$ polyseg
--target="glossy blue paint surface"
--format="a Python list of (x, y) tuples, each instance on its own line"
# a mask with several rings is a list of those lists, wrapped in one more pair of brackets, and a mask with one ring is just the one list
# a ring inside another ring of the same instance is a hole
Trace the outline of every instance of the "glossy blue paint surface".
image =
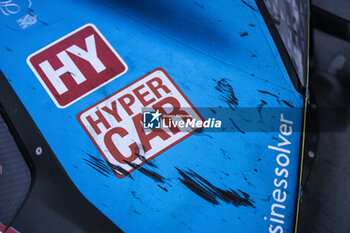
[[(292, 232), (296, 199), (303, 97), (295, 91), (268, 30), (254, 2), (250, 0), (194, 1), (177, 0), (163, 1), (158, 0), (140, 1), (93, 1), (63, 0), (50, 2), (33, 0), (30, 9), (23, 1), (17, 4), (22, 8), (18, 13), (6, 15), (0, 13), (0, 67), (70, 177), (84, 196), (125, 232), (269, 232), (270, 221), (263, 219), (270, 216), (271, 206), (274, 202), (273, 195), (277, 152), (268, 149), (268, 145), (277, 145), (280, 113), (288, 117), (288, 103), (295, 107), (293, 118), (293, 134), (289, 137), (291, 154), (289, 156), (287, 198), (284, 204), (286, 208), (278, 211), (284, 214), (284, 232)], [(276, 108), (276, 118), (266, 120), (276, 129), (272, 132), (208, 132), (191, 136), (152, 160), (156, 167), (144, 166), (165, 178), (163, 183), (159, 183), (138, 171), (132, 173), (133, 179), (128, 178), (118, 179), (113, 175), (103, 176), (85, 162), (90, 154), (98, 158), (102, 157), (76, 119), (77, 114), (144, 75), (158, 67), (162, 67), (170, 76), (196, 108), (216, 107), (229, 107), (216, 88), (219, 80), (225, 79), (231, 85), (237, 99), (239, 108), (258, 108), (262, 100), (267, 103), (263, 108)], [(34, 52), (87, 23), (94, 24), (124, 60), (129, 68), (127, 73), (64, 109), (57, 108), (26, 63), (26, 58)], [(181, 182), (181, 176), (177, 169), (184, 171), (193, 171), (220, 189), (247, 193), (255, 206), (237, 206), (218, 199), (218, 204), (211, 203), (194, 193)], [(29, 13), (36, 15), (39, 22), (23, 30), (15, 20)], [(262, 90), (273, 94), (262, 94)]]

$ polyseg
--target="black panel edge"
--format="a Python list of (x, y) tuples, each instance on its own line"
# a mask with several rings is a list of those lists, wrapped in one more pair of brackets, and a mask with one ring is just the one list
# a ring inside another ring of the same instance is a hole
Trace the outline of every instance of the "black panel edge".
[(257, 5), (259, 10), (272, 37), (279, 53), (286, 70), (295, 90), (302, 95), (305, 96), (306, 90), (306, 89), (301, 83), (298, 75), (290, 57), (287, 50), (277, 29), (273, 21), (271, 16), (268, 11), (263, 0), (255, 0), (256, 5)]
[(313, 26), (317, 29), (333, 36), (344, 40), (350, 42), (350, 21), (349, 21), (323, 9), (313, 5), (311, 8)]
[[(12, 222), (10, 226), (21, 232), (32, 233), (37, 233), (86, 232), (90, 233), (101, 232), (122, 232), (115, 224), (104, 215), (85, 198), (75, 186), (59, 162), (48, 144), (12, 88), (10, 84), (11, 80), (6, 78), (0, 69), (0, 100), (1, 112), (7, 124), (31, 171), (32, 177), (32, 182), (30, 190), (24, 203)], [(41, 147), (42, 151), (41, 155), (36, 155), (36, 148)]]

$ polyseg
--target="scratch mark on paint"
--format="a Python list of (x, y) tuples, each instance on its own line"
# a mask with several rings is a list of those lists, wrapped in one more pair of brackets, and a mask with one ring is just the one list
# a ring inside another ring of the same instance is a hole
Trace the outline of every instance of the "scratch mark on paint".
[(294, 106), (289, 102), (285, 100), (282, 100), (286, 105), (292, 108), (294, 108)]
[(240, 132), (243, 134), (245, 134), (245, 132), (239, 128), (235, 122), (230, 118), (229, 119), (234, 127)]
[(258, 12), (254, 7), (245, 1), (243, 0), (240, 1), (251, 9), (255, 11), (256, 12)]
[(217, 81), (217, 86), (216, 84), (215, 89), (221, 93), (222, 93), (221, 98), (222, 99), (227, 103), (232, 110), (234, 110), (235, 107), (238, 106), (238, 100), (236, 97), (232, 87), (225, 78), (220, 79), (222, 80)]
[(278, 98), (278, 96), (267, 91), (261, 90), (259, 90), (257, 91), (263, 94), (265, 94)]
[(155, 164), (149, 161), (142, 155), (135, 152), (133, 153), (143, 162), (148, 165), (152, 167), (158, 168)]
[(83, 159), (90, 167), (94, 169), (101, 174), (107, 177), (111, 177), (109, 176), (113, 173), (112, 172), (106, 163), (102, 160), (88, 153), (89, 159)]
[(135, 163), (129, 162), (125, 160), (123, 161), (128, 164), (131, 167), (138, 170), (139, 171), (143, 174), (150, 178), (159, 183), (165, 183), (165, 178), (159, 174), (153, 171), (147, 169)]
[(166, 192), (168, 192), (167, 188), (162, 186), (158, 184), (158, 187), (165, 191)]
[(231, 189), (224, 190), (217, 187), (213, 185), (207, 180), (191, 170), (187, 171), (179, 170), (181, 169), (176, 168), (178, 172), (183, 178), (178, 178), (184, 185), (197, 195), (203, 199), (215, 205), (220, 205), (220, 201), (237, 206), (235, 207), (243, 206), (255, 208), (253, 199), (251, 201), (249, 194), (246, 193), (240, 190), (235, 191)]
[(259, 114), (261, 122), (263, 122), (262, 114), (261, 113), (263, 106), (267, 104), (267, 102), (263, 100), (261, 100), (261, 102), (258, 106), (257, 110)]

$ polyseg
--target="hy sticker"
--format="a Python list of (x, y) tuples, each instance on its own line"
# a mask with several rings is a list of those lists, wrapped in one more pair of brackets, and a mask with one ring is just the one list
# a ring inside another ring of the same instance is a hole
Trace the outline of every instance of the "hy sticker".
[[(77, 118), (83, 128), (118, 178), (122, 178), (166, 150), (192, 134), (196, 129), (194, 128), (182, 132), (176, 125), (168, 130), (159, 127), (160, 118), (162, 114), (176, 117), (185, 115), (194, 119), (198, 119), (202, 118), (198, 112), (163, 69), (159, 68), (144, 76), (108, 97), (78, 114)], [(142, 112), (146, 108), (153, 111)]]
[(93, 24), (87, 24), (38, 51), (34, 53), (27, 58), (27, 62), (30, 67), (58, 108), (63, 108), (68, 106), (116, 78), (123, 74), (127, 71), (127, 65)]

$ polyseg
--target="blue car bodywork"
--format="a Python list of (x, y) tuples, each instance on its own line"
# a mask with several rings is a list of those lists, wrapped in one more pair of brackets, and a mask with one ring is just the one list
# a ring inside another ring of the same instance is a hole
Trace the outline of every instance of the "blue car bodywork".
[[(71, 180), (88, 200), (123, 231), (127, 233), (150, 232), (154, 233), (171, 232), (292, 232), (294, 227), (298, 190), (304, 96), (295, 90), (275, 43), (256, 3), (252, 0), (192, 1), (175, 0), (165, 1), (154, 0), (142, 1), (73, 0), (45, 1), (35, 0), (26, 2), (13, 0), (14, 5), (6, 7), (1, 6), (0, 19), (0, 68), (41, 132)], [(115, 176), (77, 120), (77, 115), (84, 110), (159, 67), (163, 68), (196, 109), (227, 109), (233, 115), (245, 108), (252, 118), (260, 120), (259, 125), (269, 124), (270, 130), (244, 130), (245, 117), (239, 117), (232, 123), (237, 130), (221, 131), (206, 131), (195, 133), (162, 153), (140, 169), (131, 173), (132, 178), (127, 177), (120, 179)], [(28, 56), (82, 26), (93, 23), (125, 62), (128, 68), (126, 73), (65, 108), (58, 108), (47, 93), (26, 62)], [(264, 109), (272, 111), (264, 122)], [(236, 103), (229, 102), (233, 95), (236, 99)]]

